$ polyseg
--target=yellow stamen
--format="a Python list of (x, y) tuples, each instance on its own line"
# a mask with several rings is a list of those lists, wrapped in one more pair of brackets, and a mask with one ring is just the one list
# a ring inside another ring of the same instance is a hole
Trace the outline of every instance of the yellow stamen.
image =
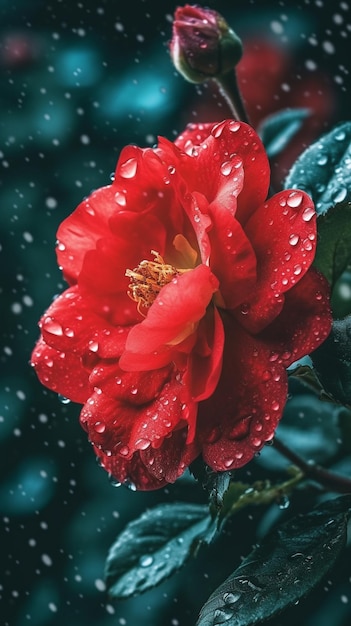
[(152, 261), (148, 260), (144, 260), (133, 270), (127, 269), (125, 275), (131, 279), (129, 284), (128, 293), (129, 297), (136, 302), (139, 313), (143, 314), (139, 307), (149, 308), (162, 288), (162, 287), (171, 282), (173, 278), (188, 270), (178, 269), (171, 265), (166, 263), (160, 254), (153, 250), (151, 250), (152, 255), (156, 258)]

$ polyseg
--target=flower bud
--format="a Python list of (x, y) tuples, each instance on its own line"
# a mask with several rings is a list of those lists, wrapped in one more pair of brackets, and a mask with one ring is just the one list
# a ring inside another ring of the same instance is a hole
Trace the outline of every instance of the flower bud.
[(173, 36), (170, 45), (171, 57), (176, 68), (186, 80), (196, 83), (201, 83), (210, 78), (215, 78), (226, 73), (235, 67), (242, 55), (242, 42), (218, 12), (205, 8), (188, 5), (176, 8), (173, 25)]

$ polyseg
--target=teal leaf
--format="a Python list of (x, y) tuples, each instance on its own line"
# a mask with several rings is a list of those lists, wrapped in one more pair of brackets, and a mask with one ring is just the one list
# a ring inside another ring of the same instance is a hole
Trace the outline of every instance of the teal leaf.
[(326, 390), (331, 393), (336, 400), (342, 404), (351, 406), (351, 315), (350, 315), (341, 320), (335, 320), (333, 323), (331, 333), (323, 344), (313, 352), (311, 356), (319, 377)]
[(265, 147), (267, 154), (270, 158), (275, 156), (282, 152), (294, 136), (302, 126), (304, 119), (310, 115), (310, 109), (302, 108), (291, 109), (283, 110), (269, 116), (262, 122), (258, 129), (258, 133)]
[(197, 626), (215, 626), (223, 624), (227, 626), (253, 626), (271, 617), (296, 602), (315, 587), (326, 573), (331, 569), (346, 541), (347, 525), (351, 503), (351, 495), (346, 495), (323, 503), (310, 513), (296, 516), (269, 534), (259, 547), (255, 548), (242, 563), (210, 597), (201, 611)]
[(206, 505), (198, 505), (186, 503), (160, 504), (147, 511), (139, 518), (128, 524), (124, 531), (119, 535), (110, 549), (106, 562), (105, 575), (108, 593), (115, 598), (126, 598), (144, 592), (160, 583), (181, 567), (194, 552), (201, 542), (209, 541), (213, 534), (213, 524)]
[(292, 167), (284, 185), (285, 189), (296, 188), (304, 190), (310, 194), (315, 204), (317, 213), (322, 214), (326, 212), (333, 206), (338, 203), (351, 200), (351, 122), (346, 122), (338, 126), (304, 151)]
[(338, 204), (330, 209), (325, 215), (320, 215), (317, 222), (318, 228), (318, 244), (314, 264), (317, 269), (322, 272), (329, 282), (332, 288), (351, 261), (351, 202), (347, 202)]

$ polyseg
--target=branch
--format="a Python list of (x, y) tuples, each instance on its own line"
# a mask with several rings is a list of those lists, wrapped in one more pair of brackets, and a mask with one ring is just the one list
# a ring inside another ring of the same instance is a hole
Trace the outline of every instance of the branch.
[(306, 461), (289, 448), (277, 438), (275, 436), (273, 443), (276, 450), (289, 460), (302, 471), (306, 478), (312, 479), (324, 487), (337, 493), (351, 493), (351, 479), (329, 471), (316, 464)]

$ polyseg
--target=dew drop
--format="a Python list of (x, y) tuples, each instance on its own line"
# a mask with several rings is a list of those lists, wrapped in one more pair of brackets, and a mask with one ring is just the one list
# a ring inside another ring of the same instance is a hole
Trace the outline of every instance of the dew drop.
[(216, 125), (212, 128), (211, 133), (215, 138), (219, 138), (221, 136), (224, 129), (223, 123)]
[(94, 429), (96, 432), (101, 434), (102, 433), (106, 430), (106, 426), (104, 422), (99, 421), (94, 424)]
[(225, 176), (229, 176), (231, 174), (232, 170), (232, 165), (230, 161), (227, 161), (222, 164), (220, 169), (222, 174)]
[(98, 342), (96, 341), (89, 341), (89, 345), (88, 343), (89, 349), (90, 351), (95, 353), (98, 352), (99, 346)]
[(70, 403), (71, 401), (70, 399), (60, 394), (59, 393), (58, 398), (59, 400), (61, 404), (62, 404), (66, 405)]
[(315, 211), (313, 207), (306, 207), (303, 212), (302, 215), (302, 217), (303, 221), (308, 222), (312, 219), (315, 214)]
[(115, 200), (118, 205), (122, 207), (126, 206), (126, 197), (124, 192), (118, 191), (115, 194)]
[(347, 190), (345, 187), (341, 187), (333, 197), (333, 201), (336, 203), (339, 203), (344, 201), (347, 195)]
[(289, 243), (291, 246), (295, 246), (298, 244), (300, 237), (299, 239), (299, 235), (295, 234), (291, 234), (289, 238)]
[(345, 131), (341, 130), (335, 134), (334, 137), (336, 141), (344, 141), (346, 137)]
[(301, 274), (302, 270), (302, 266), (300, 264), (296, 264), (294, 267), (293, 271), (294, 275), (298, 276), (299, 275)]
[(275, 400), (273, 401), (271, 406), (273, 411), (278, 411), (280, 407), (280, 405), (278, 401)]
[(141, 450), (145, 450), (149, 447), (151, 443), (148, 439), (140, 438), (135, 442), (135, 446), (136, 448)]
[(328, 156), (326, 154), (322, 154), (318, 157), (317, 162), (317, 164), (321, 166), (323, 166), (327, 164), (328, 160)]
[(129, 455), (129, 447), (127, 446), (122, 446), (118, 451), (120, 455), (124, 456), (125, 457)]
[(227, 605), (231, 605), (237, 602), (240, 598), (242, 594), (240, 593), (232, 593), (228, 592), (223, 595), (223, 600)]
[(62, 336), (63, 334), (63, 329), (61, 325), (57, 322), (56, 322), (49, 317), (44, 320), (44, 330), (49, 333), (56, 336)]
[(153, 561), (153, 557), (150, 555), (145, 555), (140, 557), (139, 563), (141, 567), (148, 567), (152, 565)]
[(261, 439), (257, 437), (253, 437), (251, 440), (253, 446), (256, 448), (260, 447), (262, 445), (262, 441)]
[(133, 157), (129, 159), (124, 163), (120, 165), (118, 172), (123, 178), (125, 178), (129, 179), (134, 177), (136, 173), (137, 169), (137, 159)]
[(228, 458), (224, 460), (224, 465), (228, 470), (231, 467), (234, 462), (234, 459), (232, 458)]
[(287, 205), (292, 208), (298, 208), (301, 204), (303, 199), (303, 195), (301, 192), (297, 191), (296, 192), (292, 192), (287, 199)]
[(239, 122), (235, 121), (231, 122), (230, 122), (229, 126), (229, 130), (232, 132), (237, 132), (240, 128), (241, 126)]

